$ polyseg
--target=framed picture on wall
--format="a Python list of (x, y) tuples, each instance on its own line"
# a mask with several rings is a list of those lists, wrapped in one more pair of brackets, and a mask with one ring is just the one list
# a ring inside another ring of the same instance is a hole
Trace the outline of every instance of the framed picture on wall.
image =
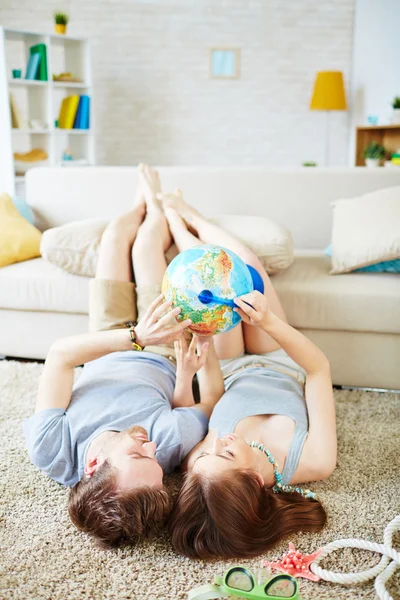
[(240, 48), (214, 47), (210, 49), (210, 77), (213, 78), (232, 79), (240, 77)]

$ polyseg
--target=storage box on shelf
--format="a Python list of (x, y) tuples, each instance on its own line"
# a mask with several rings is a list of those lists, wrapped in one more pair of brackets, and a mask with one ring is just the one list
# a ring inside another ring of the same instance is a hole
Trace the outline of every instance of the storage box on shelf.
[[(89, 96), (92, 101), (92, 84), (89, 41), (87, 39), (17, 30), (0, 27), (0, 138), (2, 142), (0, 149), (0, 161), (2, 168), (0, 178), (0, 189), (14, 195), (17, 186), (21, 192), (23, 174), (33, 163), (22, 164), (14, 162), (14, 153), (26, 153), (38, 147), (48, 155), (46, 161), (42, 163), (52, 166), (61, 164), (64, 150), (70, 149), (74, 157), (86, 164), (95, 165), (92, 107), (90, 102), (90, 129), (58, 129), (54, 124), (58, 118), (63, 98), (73, 94)], [(30, 48), (38, 44), (45, 44), (47, 59), (47, 80), (25, 80), (26, 67), (30, 56)], [(53, 74), (73, 73), (73, 80), (53, 81)], [(10, 93), (17, 110), (17, 120), (8, 108), (10, 101)], [(19, 80), (12, 77), (12, 69), (22, 69), (22, 76)]]
[(356, 149), (355, 166), (365, 166), (365, 161), (363, 153), (364, 149), (372, 142), (376, 142), (384, 146), (385, 149), (391, 154), (396, 152), (400, 147), (400, 124), (390, 124), (386, 125), (378, 125), (360, 126), (356, 128)]

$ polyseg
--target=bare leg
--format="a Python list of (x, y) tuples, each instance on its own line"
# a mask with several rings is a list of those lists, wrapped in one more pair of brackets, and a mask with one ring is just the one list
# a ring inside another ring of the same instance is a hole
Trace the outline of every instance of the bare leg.
[(129, 211), (112, 220), (108, 225), (103, 233), (100, 245), (98, 262), (96, 270), (96, 278), (117, 281), (132, 281), (132, 272), (131, 249), (136, 237), (139, 228), (144, 218), (146, 210), (142, 189), (142, 183), (140, 179), (139, 182), (134, 207)]
[(146, 217), (139, 229), (132, 251), (132, 257), (138, 296), (143, 292), (150, 293), (154, 289), (155, 295), (160, 287), (167, 266), (164, 254), (171, 244), (171, 236), (169, 231), (168, 224), (156, 195), (159, 191), (159, 181), (157, 172), (150, 167), (144, 166), (142, 170), (144, 179), (143, 189), (146, 206)]
[[(189, 226), (198, 232), (199, 239), (204, 243), (224, 246), (236, 253), (243, 261), (256, 269), (262, 277), (264, 284), (264, 293), (268, 300), (271, 310), (282, 320), (287, 321), (283, 307), (269, 277), (257, 256), (245, 245), (229, 233), (209, 221), (196, 210), (184, 202), (181, 192), (178, 190), (173, 194), (160, 195), (165, 210), (169, 208), (174, 208)], [(277, 344), (269, 335), (257, 328), (243, 323), (243, 332), (246, 351), (252, 354), (261, 354), (273, 351), (279, 348)]]
[(139, 228), (145, 216), (146, 209), (141, 190), (141, 181), (139, 181), (135, 204), (131, 210), (113, 220), (106, 228), (101, 239), (96, 276), (89, 284), (89, 331), (94, 331), (123, 328), (128, 321), (135, 321), (137, 316), (135, 296), (135, 287), (132, 281), (132, 270), (131, 249), (136, 237)]
[[(244, 342), (242, 326), (240, 324), (227, 332), (214, 337), (214, 343), (217, 355), (219, 359), (227, 359), (239, 356), (244, 353)], [(195, 235), (189, 232), (185, 222), (175, 209), (171, 208), (165, 208), (165, 214), (173, 238), (179, 251), (182, 251), (202, 243)]]

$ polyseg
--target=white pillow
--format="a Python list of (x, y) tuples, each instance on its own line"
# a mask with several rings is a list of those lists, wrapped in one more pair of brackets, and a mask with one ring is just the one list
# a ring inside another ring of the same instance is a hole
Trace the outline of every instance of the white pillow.
[(400, 187), (393, 187), (379, 190), (353, 199), (340, 200), (333, 202), (332, 263), (332, 274), (351, 272), (355, 269), (374, 264), (379, 262), (393, 260), (400, 257)]
[[(43, 233), (41, 244), (41, 253), (44, 258), (53, 264), (71, 273), (91, 277), (95, 276), (100, 241), (107, 222), (99, 219), (91, 219), (74, 222), (48, 230)], [(260, 259), (264, 267), (270, 275), (290, 266), (294, 260), (291, 233), (284, 228), (262, 217), (228, 215), (211, 219), (214, 223), (230, 232), (250, 247)], [(171, 261), (179, 252), (174, 244), (166, 253), (167, 262)]]
[(42, 236), (40, 248), (42, 257), (51, 263), (71, 273), (94, 278), (98, 259), (98, 251), (102, 235), (109, 221), (102, 219), (89, 219), (69, 223), (65, 225), (46, 230)]

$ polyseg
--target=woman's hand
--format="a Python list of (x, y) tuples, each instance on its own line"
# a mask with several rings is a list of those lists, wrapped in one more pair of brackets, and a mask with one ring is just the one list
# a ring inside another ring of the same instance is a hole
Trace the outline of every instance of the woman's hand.
[(135, 328), (135, 332), (138, 344), (142, 346), (165, 344), (172, 342), (181, 338), (183, 331), (191, 325), (192, 321), (187, 319), (178, 324), (172, 324), (181, 310), (179, 307), (171, 310), (172, 302), (164, 302), (164, 298), (161, 293), (150, 305), (144, 315)]
[(196, 372), (200, 370), (205, 364), (207, 359), (209, 347), (209, 342), (207, 337), (199, 337), (194, 334), (189, 346), (184, 336), (182, 337), (174, 343), (177, 363), (177, 376), (181, 375), (192, 379)]
[(266, 296), (257, 291), (252, 292), (234, 299), (235, 304), (239, 307), (234, 309), (240, 316), (245, 323), (265, 329), (267, 327), (272, 315)]

